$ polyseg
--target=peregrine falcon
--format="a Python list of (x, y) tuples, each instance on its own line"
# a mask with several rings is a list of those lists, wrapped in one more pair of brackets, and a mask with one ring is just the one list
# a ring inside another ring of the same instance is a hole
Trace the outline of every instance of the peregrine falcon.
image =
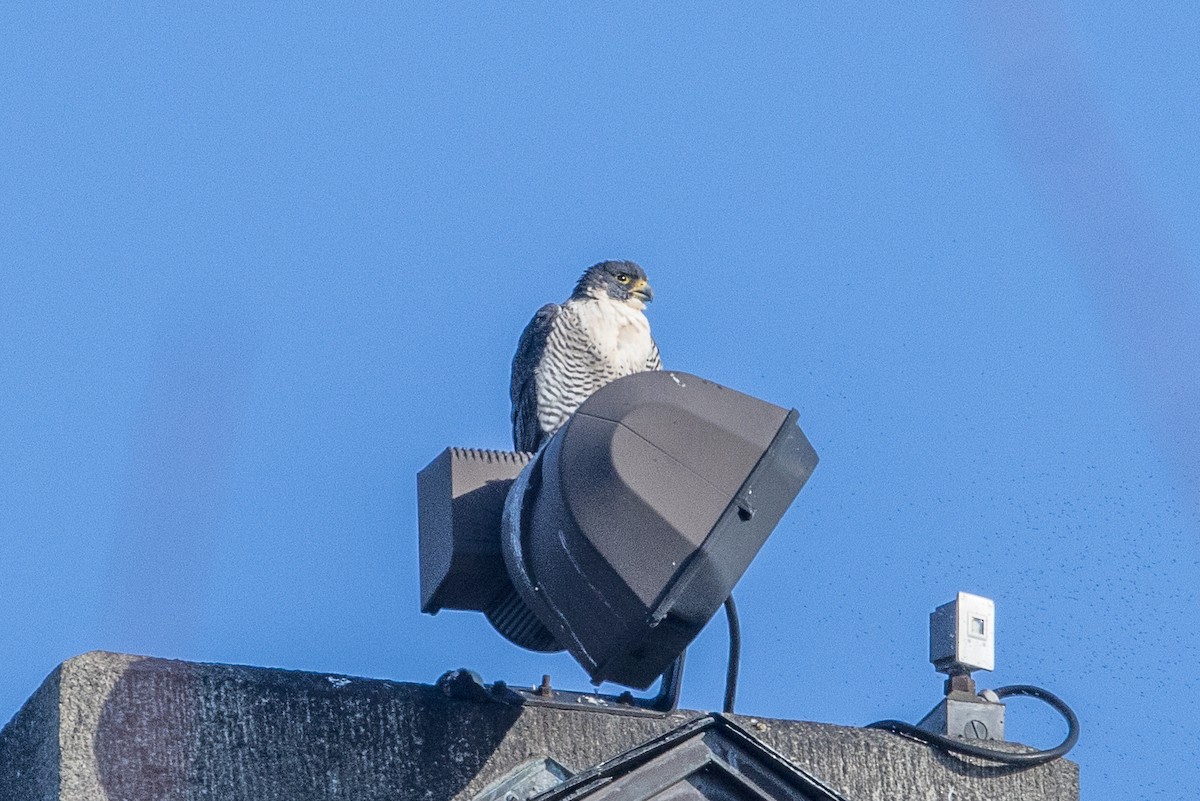
[(592, 393), (609, 382), (637, 372), (662, 369), (660, 355), (643, 310), (654, 296), (643, 269), (632, 261), (604, 261), (586, 270), (565, 304), (547, 304), (538, 311), (522, 334), (513, 360), (510, 393), (512, 402), (513, 441), (517, 451), (536, 451)]

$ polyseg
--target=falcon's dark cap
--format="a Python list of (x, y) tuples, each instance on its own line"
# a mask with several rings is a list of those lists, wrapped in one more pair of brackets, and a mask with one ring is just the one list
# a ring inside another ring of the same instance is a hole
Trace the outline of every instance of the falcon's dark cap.
[(644, 303), (653, 300), (653, 293), (646, 274), (642, 267), (633, 261), (623, 260), (611, 260), (601, 262), (589, 268), (580, 279), (570, 298), (575, 299), (594, 297), (597, 289), (617, 301), (639, 300)]

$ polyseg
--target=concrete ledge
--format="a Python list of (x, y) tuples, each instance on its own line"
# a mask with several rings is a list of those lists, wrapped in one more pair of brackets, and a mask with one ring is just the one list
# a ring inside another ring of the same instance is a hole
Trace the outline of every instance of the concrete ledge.
[[(695, 718), (699, 713), (682, 711), (662, 718), (632, 717), (585, 710), (511, 706), (454, 699), (432, 686), (291, 671), (189, 663), (92, 651), (62, 663), (0, 733), (0, 799), (10, 801), (105, 801), (155, 799), (217, 799), (257, 801), (360, 799), (467, 801), (518, 765), (534, 758), (549, 757), (572, 771), (583, 771)], [(888, 733), (821, 724), (740, 717), (733, 718), (755, 737), (850, 799), (927, 799), (931, 801), (1077, 801), (1078, 769), (1066, 759), (1035, 768), (1002, 769), (952, 757)]]

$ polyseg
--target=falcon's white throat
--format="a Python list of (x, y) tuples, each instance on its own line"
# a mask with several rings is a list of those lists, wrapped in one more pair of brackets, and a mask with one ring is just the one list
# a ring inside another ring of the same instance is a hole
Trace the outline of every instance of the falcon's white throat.
[(593, 290), (591, 299), (571, 303), (567, 306), (576, 314), (582, 329), (588, 333), (588, 339), (599, 347), (599, 354), (615, 373), (609, 380), (645, 370), (654, 346), (651, 336), (649, 322), (642, 310), (646, 304), (635, 297), (627, 301), (615, 300), (602, 290)]

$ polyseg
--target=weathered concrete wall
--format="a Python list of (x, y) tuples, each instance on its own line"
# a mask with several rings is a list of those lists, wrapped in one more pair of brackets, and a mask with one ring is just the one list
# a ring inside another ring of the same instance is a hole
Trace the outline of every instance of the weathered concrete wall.
[[(603, 713), (456, 700), (429, 686), (288, 671), (189, 663), (93, 652), (61, 664), (0, 735), (0, 798), (4, 801), (142, 801), (152, 799), (191, 799), (319, 801), (350, 798), (426, 801), (465, 801), (529, 758), (548, 756), (572, 770), (586, 769), (675, 727), (698, 713), (680, 712), (664, 718), (640, 718)], [(1078, 772), (1068, 761), (1017, 771), (979, 767), (888, 733), (817, 724), (738, 717), (738, 722), (773, 748), (851, 799), (927, 799), (931, 801), (1077, 801)]]
[[(1001, 767), (987, 761), (947, 754), (888, 732), (805, 722), (750, 718), (733, 715), (729, 716), (763, 742), (849, 799), (905, 799), (909, 801), (1034, 801), (1077, 801), (1079, 794), (1077, 764), (1064, 760), (1034, 768)], [(1020, 747), (988, 742), (989, 747), (1020, 752)]]

